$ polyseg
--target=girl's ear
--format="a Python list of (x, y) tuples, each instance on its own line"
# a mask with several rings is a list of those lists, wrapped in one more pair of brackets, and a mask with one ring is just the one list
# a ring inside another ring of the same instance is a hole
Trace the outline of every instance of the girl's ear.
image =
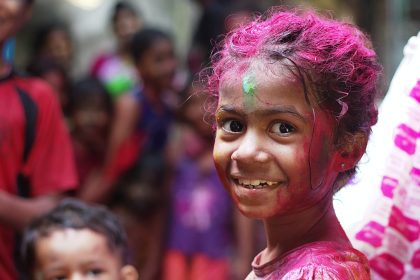
[(345, 142), (340, 147), (337, 152), (336, 158), (334, 160), (334, 164), (333, 166), (335, 171), (339, 172), (343, 172), (353, 168), (361, 158), (365, 152), (367, 144), (368, 137), (365, 133), (361, 132), (357, 132), (350, 137), (345, 140)]
[(131, 265), (125, 265), (125, 266), (121, 268), (121, 279), (124, 280), (138, 280), (139, 278), (138, 272), (137, 271), (135, 267)]

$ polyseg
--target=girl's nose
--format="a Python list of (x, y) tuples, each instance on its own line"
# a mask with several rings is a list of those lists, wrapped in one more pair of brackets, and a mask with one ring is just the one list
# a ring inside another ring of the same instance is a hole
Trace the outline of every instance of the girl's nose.
[(248, 132), (243, 136), (241, 141), (239, 145), (236, 150), (232, 153), (231, 158), (233, 160), (253, 163), (254, 162), (260, 163), (264, 163), (270, 160), (270, 155), (267, 151), (264, 142), (258, 134), (250, 131), (246, 131)]
[(82, 274), (78, 273), (74, 273), (73, 275), (72, 273), (70, 280), (84, 280), (88, 277), (84, 277)]

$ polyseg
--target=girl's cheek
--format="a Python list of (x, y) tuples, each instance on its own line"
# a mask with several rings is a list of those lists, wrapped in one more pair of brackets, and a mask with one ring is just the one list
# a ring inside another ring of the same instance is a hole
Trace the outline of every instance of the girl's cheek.
[(220, 139), (220, 137), (217, 132), (216, 133), (213, 149), (213, 158), (216, 163), (224, 162), (228, 160), (228, 158), (227, 160), (228, 155), (227, 151), (228, 147), (226, 143)]
[(227, 160), (225, 154), (224, 154), (217, 150), (217, 148), (215, 145), (215, 149), (213, 152), (213, 158), (215, 166), (219, 174), (219, 177), (223, 178), (225, 174), (227, 165)]

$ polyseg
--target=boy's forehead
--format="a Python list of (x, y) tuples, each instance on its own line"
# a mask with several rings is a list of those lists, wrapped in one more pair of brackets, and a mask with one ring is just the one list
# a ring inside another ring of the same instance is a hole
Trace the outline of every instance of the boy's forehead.
[[(64, 228), (62, 229), (58, 228), (50, 232), (48, 235), (40, 237), (35, 243), (38, 249), (49, 250), (67, 250), (72, 248), (66, 246), (69, 244), (72, 244), (76, 242), (81, 245), (85, 248), (91, 247), (109, 247), (108, 244), (107, 237), (103, 234), (97, 232), (93, 230), (86, 228), (79, 229), (69, 228)], [(72, 247), (76, 248), (77, 246)]]

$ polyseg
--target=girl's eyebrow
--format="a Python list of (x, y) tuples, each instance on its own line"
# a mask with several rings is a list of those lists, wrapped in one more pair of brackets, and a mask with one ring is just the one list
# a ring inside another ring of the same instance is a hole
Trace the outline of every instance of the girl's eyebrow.
[(242, 112), (242, 110), (238, 110), (234, 108), (236, 107), (229, 105), (224, 105), (220, 106), (216, 111), (216, 114), (223, 112), (235, 114), (241, 114)]
[[(253, 113), (257, 115), (266, 116), (278, 114), (290, 114), (300, 119), (305, 122), (309, 121), (308, 120), (305, 116), (298, 112), (294, 106), (284, 105), (280, 105), (278, 106), (265, 109), (258, 109), (253, 111)], [(223, 112), (234, 114), (244, 115), (245, 113), (243, 109), (230, 105), (222, 105), (217, 109), (216, 114)]]

